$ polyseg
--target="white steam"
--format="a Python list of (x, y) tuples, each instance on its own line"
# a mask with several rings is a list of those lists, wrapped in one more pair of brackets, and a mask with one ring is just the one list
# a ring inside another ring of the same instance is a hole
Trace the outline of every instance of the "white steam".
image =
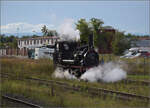
[(103, 65), (99, 65), (98, 67), (96, 67), (90, 69), (81, 76), (81, 79), (91, 81), (89, 82), (94, 82), (100, 80), (106, 82), (115, 82), (126, 78), (126, 73), (121, 67), (119, 64), (115, 64), (111, 62), (107, 63)]
[(53, 74), (54, 77), (59, 78), (73, 79), (76, 79), (76, 77), (70, 74), (68, 70), (63, 71), (62, 69), (58, 68), (56, 68), (55, 72)]
[[(100, 81), (107, 82), (115, 82), (126, 78), (126, 72), (122, 69), (120, 64), (116, 63), (117, 64), (110, 62), (103, 65), (100, 65), (96, 67), (90, 69), (85, 72), (80, 78), (80, 79), (92, 82)], [(63, 71), (62, 69), (58, 68), (57, 68), (54, 73), (53, 76), (57, 78), (75, 79), (78, 79), (73, 75), (71, 75), (68, 71), (68, 70)]]
[(58, 30), (59, 36), (61, 40), (64, 40), (71, 41), (69, 40), (76, 41), (80, 39), (79, 30), (75, 30), (73, 27), (74, 22), (73, 19), (66, 19), (58, 28)]

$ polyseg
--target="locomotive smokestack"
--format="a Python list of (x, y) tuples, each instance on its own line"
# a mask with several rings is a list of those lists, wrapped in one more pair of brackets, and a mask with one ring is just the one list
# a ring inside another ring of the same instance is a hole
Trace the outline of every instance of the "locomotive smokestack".
[(90, 34), (89, 37), (88, 41), (89, 45), (89, 49), (92, 49), (94, 45), (92, 44), (94, 44), (93, 39), (93, 34)]

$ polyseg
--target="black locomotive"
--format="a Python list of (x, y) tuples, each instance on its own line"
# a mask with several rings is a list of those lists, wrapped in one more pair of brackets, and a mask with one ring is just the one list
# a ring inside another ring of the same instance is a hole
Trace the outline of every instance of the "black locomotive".
[(99, 56), (97, 52), (95, 51), (93, 43), (93, 35), (90, 35), (88, 40), (89, 40), (88, 44), (87, 45), (83, 45), (81, 46), (79, 42), (71, 41), (64, 41), (56, 42), (55, 47), (55, 49), (53, 57), (53, 61), (55, 66), (63, 68), (64, 70), (67, 69), (69, 70), (69, 73), (73, 74), (77, 77), (79, 78), (86, 70), (90, 68), (98, 65), (99, 63)]

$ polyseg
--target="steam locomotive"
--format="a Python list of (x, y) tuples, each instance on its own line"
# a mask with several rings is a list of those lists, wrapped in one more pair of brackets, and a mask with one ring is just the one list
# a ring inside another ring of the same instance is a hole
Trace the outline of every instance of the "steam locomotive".
[(60, 41), (55, 43), (55, 47), (53, 57), (53, 61), (55, 66), (58, 67), (62, 68), (63, 70), (68, 69), (70, 74), (72, 74), (79, 78), (82, 74), (86, 72), (86, 70), (92, 67), (97, 66), (98, 66), (99, 62), (99, 56), (97, 52), (95, 51), (93, 43), (93, 35), (89, 35), (88, 44), (82, 45), (79, 44), (81, 43), (74, 41)]

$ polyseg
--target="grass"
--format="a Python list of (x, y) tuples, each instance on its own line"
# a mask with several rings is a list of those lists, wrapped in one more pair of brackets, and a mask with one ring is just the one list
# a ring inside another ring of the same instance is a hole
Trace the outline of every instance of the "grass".
[[(71, 84), (72, 85), (79, 85), (77, 84), (87, 87), (97, 87), (104, 88), (112, 90), (117, 90), (119, 91), (132, 93), (140, 95), (145, 95), (145, 96), (149, 95), (149, 90), (150, 88), (147, 86), (139, 84), (127, 84), (122, 82), (110, 83), (96, 83), (98, 82), (92, 83), (88, 83), (80, 81), (75, 80), (71, 80), (63, 79), (53, 78), (52, 75), (54, 71), (53, 65), (52, 61), (51, 61), (47, 59), (34, 60), (26, 59), (7, 58), (3, 58), (2, 60), (1, 58), (1, 65), (2, 67), (1, 72), (6, 73), (8, 73), (16, 77), (16, 76), (20, 78), (23, 77), (28, 77), (39, 78), (46, 79), (50, 80), (51, 79), (55, 80), (64, 81)], [(135, 79), (133, 78), (138, 76), (139, 75), (129, 75), (128, 74), (129, 78)], [(150, 76), (147, 76), (147, 80), (148, 78)], [(140, 75), (140, 77), (144, 78)]]
[(62, 81), (66, 82), (71, 85), (74, 86), (80, 85), (84, 87), (83, 90), (85, 87), (85, 89), (89, 87), (91, 87), (102, 88), (111, 90), (124, 92), (136, 94), (138, 95), (149, 96), (150, 94), (149, 89), (150, 91), (150, 87), (145, 85), (139, 84), (135, 83), (137, 84), (127, 84), (121, 81), (120, 82), (112, 83), (104, 83), (92, 82), (94, 83), (79, 81), (81, 82), (74, 80), (64, 80)]
[(59, 107), (57, 106), (66, 107), (126, 107), (148, 107), (149, 104), (144, 102), (143, 103), (138, 100), (126, 101), (113, 98), (108, 97), (110, 96), (100, 97), (96, 97), (90, 96), (85, 93), (69, 91), (67, 91), (62, 88), (60, 88), (56, 86), (52, 87), (54, 88), (54, 96), (52, 96), (51, 92), (51, 88), (48, 87), (43, 85), (38, 86), (40, 85), (37, 83), (32, 83), (19, 81), (3, 80), (3, 83), (1, 92), (3, 93), (7, 93), (23, 95), (25, 97), (33, 100), (36, 99), (36, 101), (42, 102), (40, 103), (46, 107), (47, 106)]
[[(52, 75), (54, 71), (53, 63), (51, 60), (45, 59), (36, 60), (26, 59), (6, 58), (2, 58), (0, 59), (1, 65), (1, 72), (4, 73), (8, 73), (16, 77), (16, 76), (20, 78), (23, 77), (29, 77), (46, 79), (50, 80), (51, 79), (59, 81), (63, 81), (68, 83), (73, 86), (82, 85), (84, 90), (88, 87), (97, 87), (104, 88), (112, 90), (116, 90), (124, 92), (134, 93), (140, 95), (149, 96), (149, 93), (150, 87), (148, 86), (143, 85), (139, 84), (127, 84), (122, 82), (110, 83), (99, 83), (95, 82), (93, 83), (80, 81), (74, 80), (63, 79), (53, 78)], [(92, 98), (87, 95), (87, 93), (83, 93), (73, 92), (69, 93), (64, 91), (60, 91), (62, 90), (62, 88), (58, 88), (57, 95), (52, 98), (52, 100), (51, 100), (47, 98), (51, 98), (50, 91), (50, 89), (49, 89), (43, 85), (44, 86), (39, 86), (35, 84), (35, 86), (29, 82), (22, 82), (11, 80), (9, 80), (4, 83), (1, 83), (0, 86), (2, 85), (2, 90), (3, 92), (7, 92), (18, 93), (28, 97), (42, 101), (44, 103), (45, 101), (45, 105), (50, 105), (47, 103), (55, 103), (51, 105), (55, 105), (68, 106), (86, 107), (95, 106), (94, 103), (98, 106), (108, 107), (108, 105), (115, 104), (113, 105), (120, 106), (125, 106), (129, 104), (129, 106), (137, 106), (141, 103), (137, 103), (136, 104), (137, 100), (131, 102), (128, 102), (125, 104), (122, 102), (110, 99), (111, 98), (106, 99), (102, 99), (105, 97), (97, 98), (95, 97), (91, 99)], [(149, 75), (129, 75), (128, 73), (128, 78), (135, 79), (143, 80), (147, 80), (149, 79)], [(141, 64), (143, 59), (139, 58), (138, 60), (134, 59), (130, 60), (132, 59), (127, 60), (127, 59), (123, 60), (124, 62), (131, 63), (138, 63), (134, 61), (139, 61), (140, 66)], [(104, 101), (110, 101), (111, 104), (106, 105), (108, 103)], [(137, 68), (133, 68), (132, 71), (136, 71)], [(117, 59), (114, 55), (113, 60)], [(128, 65), (129, 68), (133, 66)], [(63, 101), (65, 97), (66, 101)], [(80, 103), (79, 105), (79, 99), (80, 100), (81, 105)], [(140, 67), (138, 68), (142, 68), (144, 67)], [(148, 72), (148, 68), (146, 71)], [(85, 101), (85, 102), (82, 100), (87, 100)], [(86, 101), (90, 101), (88, 102), (87, 103)], [(104, 58), (107, 59), (107, 57)], [(138, 66), (139, 65), (135, 66), (138, 67)], [(69, 99), (69, 101), (66, 100)], [(68, 97), (65, 96), (70, 96)]]
[(150, 75), (128, 75), (128, 78), (135, 80), (150, 81)]
[(53, 62), (51, 60), (47, 59), (34, 60), (28, 59), (24, 59), (8, 58), (10, 59), (6, 58), (3, 58), (0, 60), (1, 64), (1, 72), (6, 73), (10, 73), (16, 77), (17, 76), (19, 77), (32, 76), (34, 77), (35, 76), (39, 78), (45, 78), (49, 79), (51, 76), (51, 75), (54, 71)]

